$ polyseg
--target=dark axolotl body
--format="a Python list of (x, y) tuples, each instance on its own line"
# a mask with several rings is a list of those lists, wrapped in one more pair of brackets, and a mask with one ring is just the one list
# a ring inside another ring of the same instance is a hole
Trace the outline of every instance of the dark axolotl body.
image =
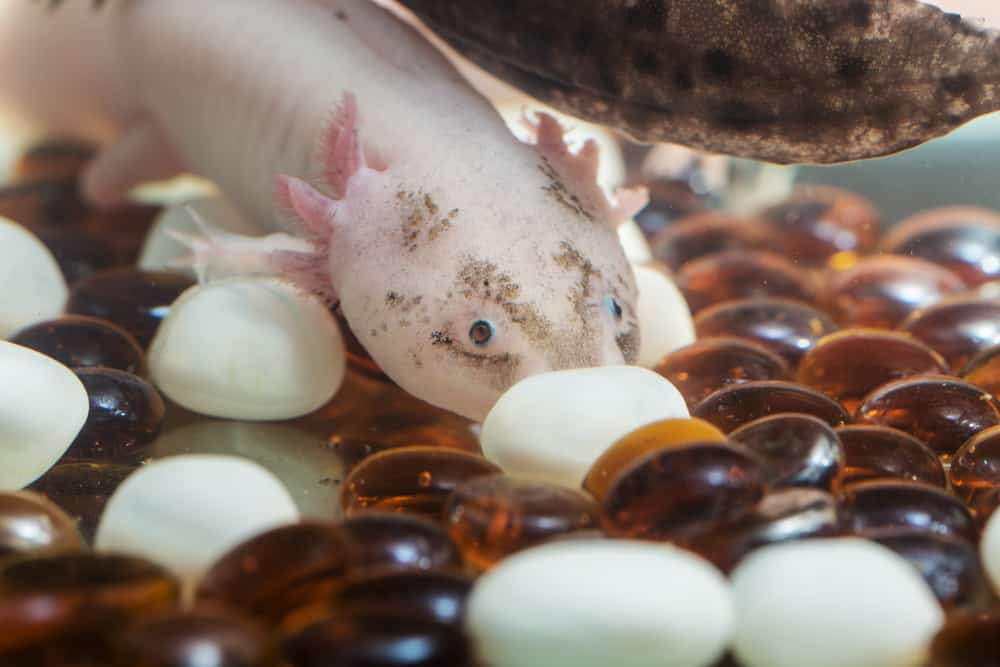
[(401, 0), (429, 28), (471, 61), (544, 102), (586, 120), (612, 126), (641, 141), (678, 143), (702, 150), (781, 163), (834, 163), (895, 153), (941, 135), (978, 116), (1000, 108), (1000, 39), (997, 34), (918, 0), (520, 0), (485, 2)]

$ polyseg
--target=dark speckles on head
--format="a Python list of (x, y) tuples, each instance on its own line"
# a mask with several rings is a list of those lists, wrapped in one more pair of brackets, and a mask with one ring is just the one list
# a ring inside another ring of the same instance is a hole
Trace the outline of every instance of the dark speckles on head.
[(401, 234), (404, 248), (409, 252), (413, 252), (425, 244), (432, 243), (444, 233), (449, 230), (458, 218), (459, 210), (454, 208), (446, 214), (442, 215), (439, 206), (428, 193), (404, 191), (397, 191), (396, 198), (401, 208), (402, 217)]
[(520, 286), (514, 282), (510, 275), (500, 271), (494, 263), (485, 260), (469, 259), (462, 264), (457, 276), (457, 283), (463, 287), (463, 292), (466, 298), (478, 297), (501, 305), (517, 298), (520, 293)]
[(639, 340), (638, 327), (631, 323), (624, 332), (618, 334), (615, 339), (615, 342), (622, 354), (626, 364), (633, 364), (638, 357), (639, 345)]
[(549, 183), (542, 188), (544, 192), (548, 193), (554, 200), (579, 216), (590, 221), (594, 220), (593, 214), (587, 209), (577, 195), (571, 192), (566, 186), (560, 177), (558, 172), (547, 158), (542, 157), (538, 168), (548, 179)]

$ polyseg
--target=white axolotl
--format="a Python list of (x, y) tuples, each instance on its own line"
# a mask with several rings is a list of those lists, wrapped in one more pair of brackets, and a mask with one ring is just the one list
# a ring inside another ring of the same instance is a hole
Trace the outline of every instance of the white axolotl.
[(50, 11), (27, 0), (0, 0), (0, 111), (47, 130), (99, 141), (103, 146), (82, 177), (84, 193), (96, 203), (115, 203), (139, 182), (187, 171), (212, 179), (247, 215), (275, 233), (255, 239), (214, 232), (192, 242), (198, 263), (280, 275), (339, 304), (353, 332), (388, 376), (411, 394), (473, 419), (482, 419), (502, 392), (524, 376), (549, 370), (633, 362), (638, 348), (635, 283), (614, 228), (645, 203), (644, 191), (624, 191), (611, 203), (595, 184), (596, 146), (588, 142), (575, 154), (568, 151), (560, 125), (546, 114), (534, 118), (535, 145), (517, 142), (498, 115), (418, 33), (366, 0), (112, 0), (97, 12), (80, 0)]

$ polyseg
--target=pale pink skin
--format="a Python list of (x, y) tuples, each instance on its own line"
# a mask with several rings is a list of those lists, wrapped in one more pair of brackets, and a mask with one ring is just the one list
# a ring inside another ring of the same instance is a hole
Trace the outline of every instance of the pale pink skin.
[[(189, 171), (211, 178), (241, 209), (267, 229), (291, 231), (254, 241), (215, 234), (191, 241), (200, 262), (237, 265), (245, 271), (277, 271), (313, 291), (339, 301), (350, 327), (382, 369), (404, 389), (429, 402), (480, 421), (504, 390), (526, 375), (547, 370), (631, 362), (638, 348), (634, 279), (613, 227), (644, 201), (634, 193), (613, 208), (596, 189), (592, 146), (580, 158), (566, 154), (558, 126), (542, 118), (537, 148), (517, 142), (494, 110), (417, 34), (366, 0), (116, 0), (96, 15), (75, 0), (51, 14), (24, 0), (7, 0), (12, 17), (0, 14), (0, 114), (12, 113), (47, 130), (77, 134), (107, 145), (84, 177), (85, 192), (97, 202), (116, 202), (138, 181)], [(470, 340), (470, 327), (479, 320), (491, 321), (496, 334), (483, 346)], [(331, 123), (335, 109), (352, 95), (358, 110), (347, 122)]]

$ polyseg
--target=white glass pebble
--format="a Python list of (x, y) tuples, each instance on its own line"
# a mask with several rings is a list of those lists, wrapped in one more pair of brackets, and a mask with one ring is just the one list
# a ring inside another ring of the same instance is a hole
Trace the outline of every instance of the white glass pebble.
[(641, 265), (653, 261), (653, 256), (649, 245), (646, 239), (638, 225), (632, 218), (618, 226), (617, 230), (620, 243), (621, 243), (627, 259), (635, 265)]
[(723, 576), (710, 563), (691, 553), (672, 546), (635, 541), (582, 539), (556, 542), (520, 552), (504, 560), (476, 582), (467, 603), (466, 624), (481, 663), (496, 667), (531, 667), (563, 665), (578, 667), (704, 667), (713, 664), (724, 651), (730, 636), (734, 616), (728, 586)]
[(649, 368), (653, 368), (662, 357), (679, 348), (694, 343), (696, 336), (692, 315), (684, 297), (671, 279), (664, 272), (652, 267), (634, 265), (633, 268), (639, 292), (637, 306), (641, 335), (637, 365)]
[(64, 307), (68, 294), (66, 282), (54, 257), (38, 238), (21, 225), (0, 216), (0, 311), (0, 338), (7, 338), (24, 327), (58, 316)]
[(927, 645), (943, 621), (943, 613), (930, 588), (911, 564), (887, 548), (873, 542), (855, 538), (826, 538), (787, 543), (756, 550), (737, 567), (731, 577), (736, 614), (734, 653), (746, 667), (903, 667), (922, 665)]
[(979, 545), (981, 561), (994, 590), (1000, 595), (1000, 511), (994, 511), (984, 525)]
[(147, 558), (164, 566), (180, 577), (186, 586), (191, 586), (214, 561), (235, 545), (254, 535), (274, 527), (296, 521), (300, 516), (289, 493), (273, 474), (258, 464), (240, 457), (202, 454), (193, 454), (164, 458), (141, 467), (122, 483), (110, 498), (97, 527), (94, 547), (101, 551), (127, 553)]
[(592, 464), (612, 443), (625, 434), (643, 425), (663, 419), (690, 416), (683, 398), (672, 383), (654, 372), (635, 366), (605, 366), (551, 372), (530, 376), (518, 382), (502, 395), (482, 423), (481, 444), (483, 454), (510, 474), (578, 487)]
[(161, 325), (149, 350), (149, 366), (154, 383), (172, 400), (196, 412), (212, 416), (248, 420), (282, 420), (304, 415), (322, 406), (335, 394), (343, 379), (346, 361), (344, 343), (335, 320), (324, 304), (287, 283), (273, 278), (233, 278), (194, 286), (179, 297)]
[(89, 399), (85, 388), (75, 373), (52, 358), (16, 344), (0, 340), (0, 490), (16, 490), (30, 484), (56, 463), (76, 437), (86, 420), (89, 412)]

